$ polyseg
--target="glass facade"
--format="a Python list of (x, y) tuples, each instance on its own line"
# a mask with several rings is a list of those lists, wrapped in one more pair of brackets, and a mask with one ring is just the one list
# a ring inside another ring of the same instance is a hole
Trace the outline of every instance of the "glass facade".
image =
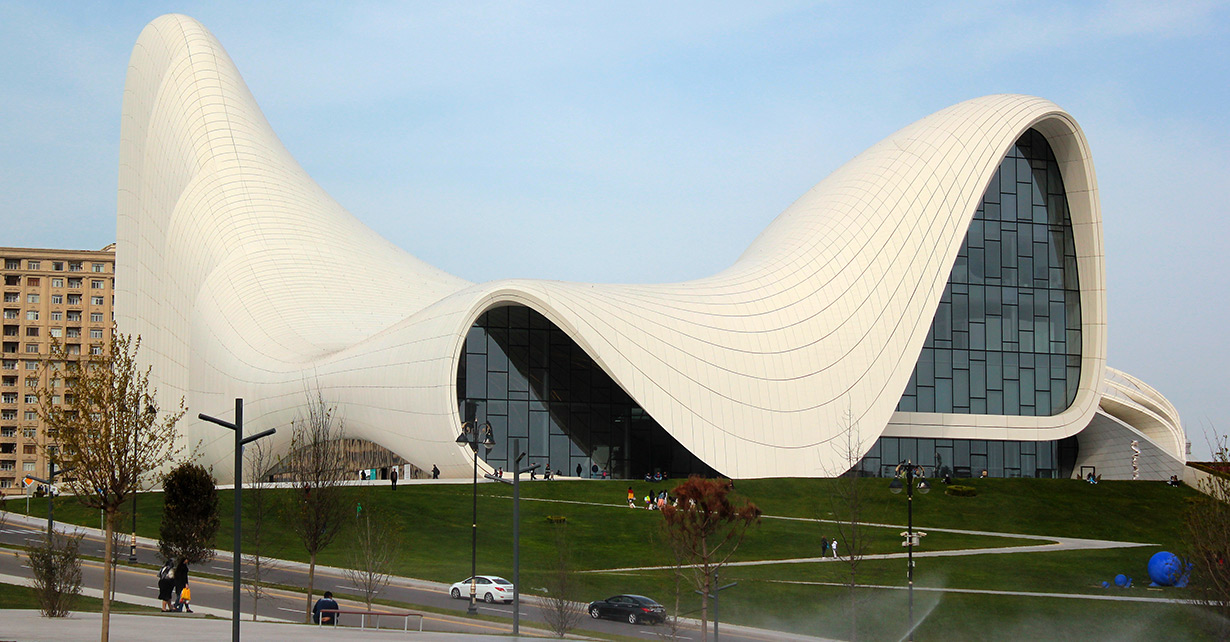
[(1071, 476), (1077, 453), (1077, 440), (1072, 437), (1057, 441), (1004, 441), (881, 437), (853, 470), (854, 474), (865, 476), (893, 477), (896, 466), (902, 461), (909, 460), (924, 467), (927, 476), (939, 477), (949, 473), (955, 478), (979, 477), (984, 470), (991, 477), (1066, 478)]
[(678, 478), (693, 473), (716, 476), (714, 471), (690, 453), (629, 397), (569, 336), (536, 311), (522, 305), (493, 308), (480, 316), (467, 335), (458, 371), (457, 386), (459, 410), (463, 419), (491, 423), (496, 445), (484, 458), (490, 465), (509, 469), (518, 452), (526, 451), (528, 463), (538, 463), (567, 475), (600, 475), (604, 469), (613, 477), (632, 478), (659, 471)]
[(1050, 145), (1038, 131), (1030, 129), (1013, 146), (988, 185), (954, 265), (917, 364), (897, 408), (904, 411), (1027, 416), (1051, 416), (1066, 410), (1074, 400), (1080, 376), (1081, 314), (1073, 232), (1062, 178)]

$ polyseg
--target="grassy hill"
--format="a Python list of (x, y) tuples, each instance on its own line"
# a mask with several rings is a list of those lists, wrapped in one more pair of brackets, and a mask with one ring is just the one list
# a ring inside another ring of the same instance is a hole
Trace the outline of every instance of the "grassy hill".
[[(1183, 553), (1182, 511), (1193, 491), (1150, 482), (1104, 482), (1095, 486), (1073, 480), (980, 479), (962, 481), (977, 488), (976, 497), (948, 497), (940, 484), (931, 494), (914, 496), (914, 524), (920, 530), (940, 528), (1150, 543), (1142, 548), (919, 558), (915, 574), (919, 639), (986, 639), (1038, 639), (1038, 631), (1081, 630), (1084, 638), (1148, 639), (1203, 636), (1206, 626), (1195, 607), (1035, 596), (944, 593), (925, 590), (938, 588), (1062, 594), (1083, 593), (1155, 597), (1187, 597), (1180, 590), (1148, 591), (1145, 564), (1159, 549)], [(527, 593), (545, 584), (543, 570), (553, 561), (559, 536), (566, 539), (574, 571), (669, 564), (669, 559), (655, 539), (660, 513), (623, 507), (628, 481), (543, 482), (526, 483), (522, 490), (522, 584)], [(826, 562), (735, 567), (723, 571), (723, 581), (739, 581), (739, 586), (723, 593), (723, 620), (841, 638), (851, 638), (847, 564)], [(469, 575), (471, 485), (429, 484), (348, 488), (346, 498), (371, 514), (401, 525), (405, 542), (394, 570), (397, 574), (450, 582)], [(767, 514), (736, 555), (736, 560), (779, 560), (819, 556), (819, 538), (838, 534), (832, 523), (779, 519), (785, 517), (813, 520), (849, 519), (833, 480), (770, 479), (737, 481), (737, 492), (760, 506)], [(860, 639), (899, 639), (905, 632), (905, 591), (905, 560), (862, 560), (857, 569), (856, 582), (890, 588), (858, 590), (854, 610), (859, 613)], [(479, 485), (479, 570), (511, 577), (511, 488), (496, 484)], [(868, 554), (900, 553), (906, 514), (905, 495), (891, 495), (885, 479), (857, 480), (863, 501), (859, 521), (886, 526), (869, 528)], [(578, 574), (586, 600), (618, 592), (641, 592), (672, 605), (675, 585), (669, 570)], [(1032, 545), (1039, 542), (1016, 537), (930, 532), (919, 550), (926, 551)], [(138, 500), (138, 531), (156, 538), (162, 497), (154, 492)], [(277, 556), (306, 561), (305, 553), (286, 530), (276, 523), (272, 533)], [(57, 501), (57, 519), (96, 526), (99, 517), (64, 499)], [(224, 550), (230, 544), (231, 493), (221, 493), (222, 528), (216, 542)], [(346, 565), (346, 534), (318, 559), (322, 564)], [(1100, 584), (1121, 572), (1136, 578), (1136, 588), (1106, 590)], [(638, 497), (668, 484), (631, 483)], [(690, 586), (681, 588), (684, 610), (697, 608)], [(45, 504), (35, 500), (30, 511), (45, 515)], [(550, 524), (548, 516), (564, 516), (564, 525)]]

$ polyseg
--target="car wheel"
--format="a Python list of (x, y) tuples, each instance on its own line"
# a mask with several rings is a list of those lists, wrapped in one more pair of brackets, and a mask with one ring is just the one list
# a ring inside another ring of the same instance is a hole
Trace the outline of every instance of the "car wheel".
[(600, 610), (596, 607), (592, 607), (589, 611), (589, 615), (594, 619), (600, 619)]
[(628, 620), (629, 624), (635, 625), (639, 623), (639, 619), (636, 613), (630, 613), (628, 616)]
[(452, 599), (460, 599), (461, 595), (460, 596), (460, 592), (457, 588), (453, 588), (451, 591), (451, 595)]
[(490, 604), (494, 602), (494, 598), (492, 593), (486, 593), (484, 599), (485, 602)]

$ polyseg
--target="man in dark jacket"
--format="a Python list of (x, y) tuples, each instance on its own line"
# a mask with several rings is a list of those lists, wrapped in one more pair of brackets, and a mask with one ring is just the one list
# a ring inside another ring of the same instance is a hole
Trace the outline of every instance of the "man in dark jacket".
[(189, 570), (186, 559), (181, 558), (173, 573), (174, 587), (173, 604), (179, 602), (181, 594), (184, 588), (188, 584)]
[(320, 612), (323, 610), (335, 610), (339, 609), (338, 603), (333, 599), (333, 595), (330, 591), (326, 591), (323, 596), (314, 604), (312, 612), (312, 619), (314, 624), (336, 625), (337, 621), (337, 613), (333, 612), (325, 613)]

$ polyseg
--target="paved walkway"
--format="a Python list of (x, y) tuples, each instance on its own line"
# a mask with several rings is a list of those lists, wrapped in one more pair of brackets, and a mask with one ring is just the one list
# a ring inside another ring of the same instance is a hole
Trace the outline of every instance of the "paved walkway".
[[(113, 636), (126, 642), (213, 642), (230, 639), (232, 621), (180, 614), (173, 616), (151, 615), (111, 614), (110, 629)], [(473, 634), (363, 630), (353, 627), (322, 627), (289, 623), (243, 621), (241, 632), (248, 640), (294, 640), (298, 642), (314, 642), (358, 640), (365, 642), (405, 641), (456, 642), (475, 638)], [(35, 610), (4, 610), (1, 637), (5, 641), (74, 642), (99, 638), (102, 615), (95, 613), (72, 613), (67, 618), (45, 619)], [(527, 640), (534, 638), (505, 636), (482, 636), (486, 639)]]

